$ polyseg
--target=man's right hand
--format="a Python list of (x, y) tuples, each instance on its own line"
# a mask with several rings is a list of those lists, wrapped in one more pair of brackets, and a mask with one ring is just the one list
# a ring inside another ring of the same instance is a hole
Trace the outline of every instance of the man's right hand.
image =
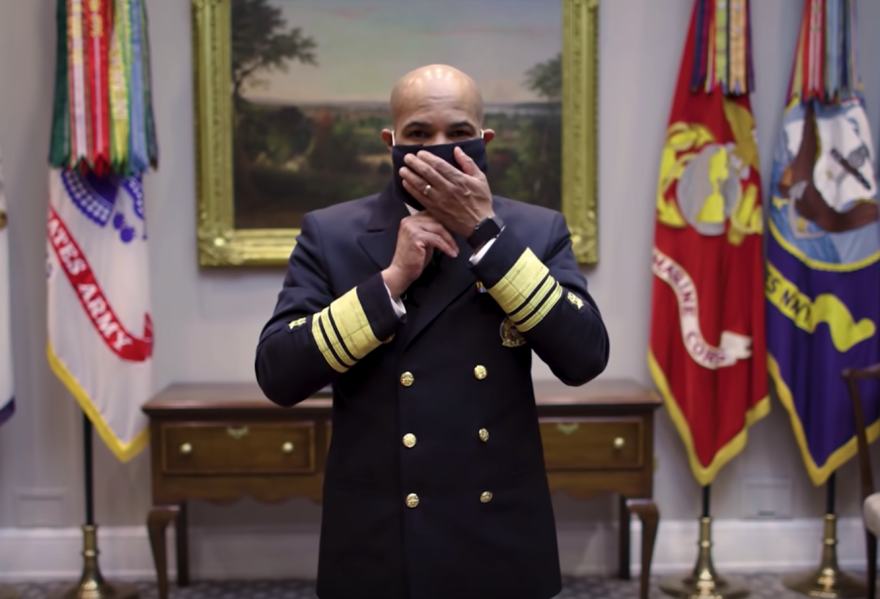
[(416, 279), (420, 276), (432, 257), (435, 249), (439, 250), (453, 258), (457, 257), (459, 248), (452, 236), (441, 224), (428, 214), (422, 212), (403, 218), (400, 225), (395, 253), (390, 266), (382, 271), (382, 276), (393, 298), (397, 300)]

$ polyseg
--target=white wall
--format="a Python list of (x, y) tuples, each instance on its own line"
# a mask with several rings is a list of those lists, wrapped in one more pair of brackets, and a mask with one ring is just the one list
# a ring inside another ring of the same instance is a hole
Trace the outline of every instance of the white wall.
[[(72, 399), (52, 375), (45, 360), (44, 233), (48, 144), (52, 102), (55, 51), (54, 0), (0, 0), (0, 148), (3, 152), (11, 230), (13, 334), (18, 413), (0, 432), (0, 529), (41, 524), (70, 527), (82, 523), (80, 416)], [(152, 234), (151, 260), (158, 386), (178, 381), (252, 380), (254, 348), (260, 328), (272, 310), (282, 271), (200, 272), (197, 267), (195, 233), (195, 183), (189, 2), (185, 0), (148, 0), (161, 166), (147, 181), (147, 208)], [(601, 0), (600, 266), (587, 272), (590, 287), (604, 315), (612, 337), (612, 355), (607, 377), (630, 377), (650, 383), (645, 361), (651, 289), (650, 254), (653, 233), (654, 197), (660, 154), (692, 0)], [(771, 416), (754, 427), (747, 450), (722, 472), (714, 485), (713, 512), (718, 518), (734, 520), (744, 516), (743, 489), (747, 479), (788, 479), (793, 487), (792, 516), (817, 519), (823, 511), (824, 492), (808, 481), (781, 405), (774, 403)], [(802, 0), (753, 1), (757, 86), (753, 101), (766, 184), (792, 61)], [(104, 526), (141, 526), (149, 505), (149, 460), (146, 452), (123, 466), (96, 442), (97, 519)], [(694, 519), (699, 512), (699, 489), (688, 470), (683, 448), (664, 410), (658, 416), (656, 494), (664, 521)], [(192, 522), (197, 526), (285, 523), (313, 526), (320, 516), (320, 509), (303, 501), (271, 507), (244, 502), (222, 508), (198, 504), (192, 508)], [(871, 35), (880, 25), (880, 3), (859, 0), (862, 65), (875, 144), (880, 123), (880, 74), (869, 59), (880, 54), (880, 37)], [(556, 501), (561, 528), (578, 528), (590, 520), (612, 518), (614, 502), (605, 498), (582, 504), (560, 496)], [(839, 471), (839, 512), (852, 517), (858, 513), (856, 470), (851, 463)], [(535, 376), (548, 377), (546, 369), (538, 368)]]

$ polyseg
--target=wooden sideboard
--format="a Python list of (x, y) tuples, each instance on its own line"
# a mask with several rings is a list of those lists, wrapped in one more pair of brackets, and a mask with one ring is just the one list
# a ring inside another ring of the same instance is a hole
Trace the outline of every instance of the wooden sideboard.
[[(146, 521), (157, 574), (159, 599), (168, 598), (166, 526), (175, 521), (178, 586), (189, 584), (186, 501), (194, 499), (225, 504), (246, 496), (265, 503), (300, 497), (321, 502), (326, 450), (330, 441), (332, 399), (324, 393), (286, 410), (266, 400), (255, 384), (173, 384), (148, 402), (143, 409), (150, 419), (153, 506)], [(654, 412), (661, 402), (650, 390), (626, 380), (598, 380), (576, 389), (554, 381), (536, 382), (535, 387), (549, 483), (553, 492), (563, 492), (578, 500), (612, 492), (620, 496), (619, 577), (629, 579), (630, 519), (634, 513), (642, 520), (640, 598), (648, 599), (651, 560), (660, 515), (652, 498), (654, 461)]]

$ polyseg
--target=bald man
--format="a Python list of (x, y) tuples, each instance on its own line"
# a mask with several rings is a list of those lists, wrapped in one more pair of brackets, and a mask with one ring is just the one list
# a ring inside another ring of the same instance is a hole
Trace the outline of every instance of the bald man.
[(600, 374), (608, 363), (609, 339), (597, 308), (578, 269), (564, 218), (557, 212), (492, 195), (486, 180), (486, 147), (495, 133), (482, 127), (483, 107), (478, 88), (468, 76), (449, 66), (431, 65), (403, 76), (391, 95), (393, 128), (382, 132), (394, 164), (393, 178), (381, 193), (306, 214), (273, 314), (259, 338), (255, 374), (266, 396), (279, 405), (291, 407), (331, 385), (333, 396), (332, 440), (326, 463), (317, 590), (320, 599), (549, 599), (561, 590), (554, 516), (546, 477), (531, 374), (533, 351), (568, 385), (582, 385)]

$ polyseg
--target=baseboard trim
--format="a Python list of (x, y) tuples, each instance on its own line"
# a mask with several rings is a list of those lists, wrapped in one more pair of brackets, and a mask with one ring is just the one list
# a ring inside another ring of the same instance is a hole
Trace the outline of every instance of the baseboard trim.
[[(319, 530), (317, 526), (247, 528), (235, 527), (193, 528), (190, 534), (191, 575), (195, 579), (265, 579), (292, 578), (313, 579), (316, 573)], [(818, 518), (778, 521), (717, 520), (713, 528), (713, 557), (719, 572), (786, 572), (818, 567), (821, 548), (822, 520)], [(81, 571), (82, 532), (79, 528), (51, 529), (0, 528), (0, 580), (7, 582), (77, 580)], [(603, 575), (616, 573), (617, 539), (615, 526), (605, 523), (563, 523), (558, 532), (563, 573), (573, 575)], [(146, 530), (142, 527), (99, 527), (100, 566), (106, 577), (119, 580), (151, 580), (155, 576)], [(657, 574), (686, 572), (694, 566), (698, 530), (696, 521), (661, 521), (652, 569)], [(865, 571), (864, 534), (860, 518), (848, 518), (838, 521), (838, 556), (841, 567), (848, 570)], [(641, 533), (638, 521), (633, 523), (631, 549), (632, 574), (638, 575)], [(173, 533), (169, 531), (168, 539), (170, 571), (175, 572)]]

